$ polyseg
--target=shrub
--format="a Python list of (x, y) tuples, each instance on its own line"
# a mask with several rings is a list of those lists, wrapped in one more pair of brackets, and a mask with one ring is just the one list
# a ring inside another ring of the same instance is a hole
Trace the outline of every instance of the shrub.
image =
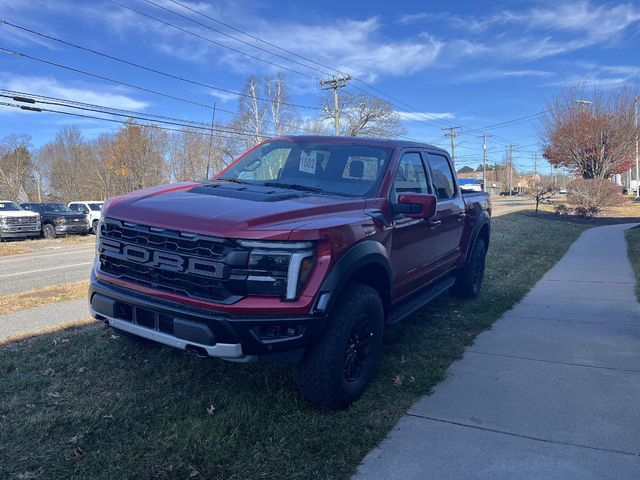
[(554, 210), (556, 214), (563, 215), (568, 215), (571, 213), (571, 209), (566, 206), (567, 205), (561, 204), (559, 204), (555, 206)]
[(609, 180), (605, 179), (578, 179), (569, 184), (567, 190), (567, 199), (569, 203), (575, 207), (575, 213), (580, 216), (590, 217), (595, 215), (604, 208), (621, 204), (624, 200), (621, 187), (617, 186)]

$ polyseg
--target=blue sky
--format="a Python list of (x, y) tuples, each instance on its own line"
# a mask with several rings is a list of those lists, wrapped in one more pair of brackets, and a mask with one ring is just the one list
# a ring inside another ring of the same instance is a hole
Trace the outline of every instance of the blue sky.
[[(590, 1), (506, 2), (443, 2), (335, 1), (311, 2), (239, 0), (231, 1), (179, 0), (189, 6), (286, 49), (353, 75), (416, 109), (420, 114), (396, 102), (410, 137), (445, 146), (449, 144), (441, 128), (460, 125), (462, 133), (544, 111), (544, 100), (562, 87), (580, 81), (608, 88), (640, 82), (640, 4)], [(141, 0), (116, 0), (121, 3), (233, 48), (307, 74), (290, 72), (181, 32), (103, 0), (0, 0), (0, 16), (12, 23), (164, 71), (231, 90), (240, 90), (248, 74), (271, 75), (282, 72), (291, 89), (292, 102), (317, 107), (320, 100), (319, 73), (237, 42)], [(0, 88), (207, 122), (211, 113), (205, 108), (178, 102), (1, 52)], [(235, 111), (237, 97), (166, 78), (46, 40), (4, 24), (0, 26), (0, 47), (6, 48), (200, 102)], [(51, 114), (21, 112), (0, 106), (0, 137), (10, 133), (29, 133), (36, 147), (51, 139), (62, 125), (76, 124), (88, 139), (117, 127), (112, 124)], [(526, 169), (532, 165), (532, 155), (538, 151), (535, 119), (489, 130), (489, 159), (500, 161), (508, 143), (516, 144), (515, 163)], [(458, 166), (467, 163), (476, 166), (481, 154), (480, 130), (457, 137)], [(153, 1), (253, 44), (254, 40), (193, 14), (168, 0)], [(221, 112), (219, 118), (231, 118)]]

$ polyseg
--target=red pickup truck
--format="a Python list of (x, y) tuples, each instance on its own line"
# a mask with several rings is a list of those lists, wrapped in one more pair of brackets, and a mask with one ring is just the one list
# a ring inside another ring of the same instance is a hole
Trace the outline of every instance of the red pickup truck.
[(248, 151), (212, 180), (174, 184), (147, 189), (111, 199), (104, 205), (89, 295), (91, 313), (96, 319), (135, 336), (212, 357), (235, 361), (286, 362), (296, 364), (295, 377), (300, 394), (316, 405), (336, 409), (345, 407), (362, 394), (372, 377), (380, 357), (384, 328), (408, 316), (448, 289), (462, 298), (477, 297), (483, 278), (486, 252), (489, 244), (491, 205), (486, 193), (461, 194), (450, 158), (444, 150), (429, 145), (402, 141), (335, 137), (295, 136), (269, 140)]

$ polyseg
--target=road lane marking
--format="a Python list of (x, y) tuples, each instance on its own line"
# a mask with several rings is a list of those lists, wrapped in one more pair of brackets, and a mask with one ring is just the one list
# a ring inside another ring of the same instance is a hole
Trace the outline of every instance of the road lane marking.
[(7, 263), (14, 260), (19, 260), (27, 256), (39, 256), (45, 259), (48, 258), (63, 255), (78, 253), (90, 252), (95, 251), (95, 246), (92, 245), (90, 248), (73, 249), (73, 250), (58, 251), (50, 253), (33, 252), (31, 253), (19, 254), (2, 257), (0, 257), (0, 264)]
[(80, 266), (89, 265), (93, 264), (93, 261), (87, 262), (69, 265), (54, 267), (23, 272), (11, 273), (13, 274), (0, 275), (0, 278), (4, 278), (22, 275), (26, 275), (31, 274), (55, 270)]

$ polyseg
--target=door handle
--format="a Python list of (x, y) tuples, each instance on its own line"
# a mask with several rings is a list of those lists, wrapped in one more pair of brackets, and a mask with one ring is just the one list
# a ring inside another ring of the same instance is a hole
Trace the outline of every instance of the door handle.
[(443, 222), (440, 220), (433, 220), (428, 223), (432, 226), (436, 226), (441, 224)]

